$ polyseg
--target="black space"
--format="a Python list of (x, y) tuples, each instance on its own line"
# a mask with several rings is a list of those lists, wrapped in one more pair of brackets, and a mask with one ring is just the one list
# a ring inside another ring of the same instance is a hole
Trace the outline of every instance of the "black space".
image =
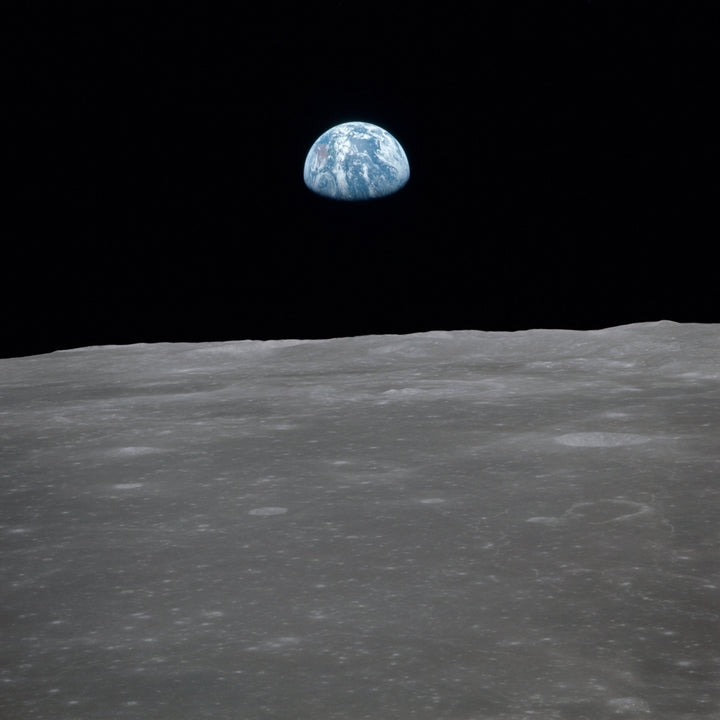
[[(431, 8), (421, 3), (360, 4), (340, 1), (332, 3), (216, 7), (147, 3), (74, 3), (9, 10), (7, 54), (12, 81), (4, 93), (11, 126), (6, 135), (8, 192), (3, 234), (3, 326), (0, 354), (5, 357), (96, 344), (342, 336), (447, 329), (514, 330), (538, 327), (589, 329), (640, 321), (720, 322), (715, 251), (718, 235), (717, 11), (714, 3), (660, 2), (487, 3)], [(356, 119), (374, 122), (398, 137), (411, 162), (411, 180), (401, 193), (363, 205), (340, 203), (314, 196), (302, 183), (302, 166), (312, 141), (335, 123)]]

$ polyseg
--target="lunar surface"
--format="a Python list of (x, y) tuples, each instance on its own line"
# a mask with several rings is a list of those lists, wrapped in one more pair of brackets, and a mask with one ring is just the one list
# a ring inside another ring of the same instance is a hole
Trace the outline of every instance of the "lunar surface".
[(461, 331), (317, 340), (256, 341), (92, 347), (0, 361), (0, 554), (1, 668), (0, 717), (9, 719), (298, 720), (464, 720), (579, 719), (717, 720), (720, 708), (720, 326), (657, 322), (590, 331), (536, 330), (516, 333)]

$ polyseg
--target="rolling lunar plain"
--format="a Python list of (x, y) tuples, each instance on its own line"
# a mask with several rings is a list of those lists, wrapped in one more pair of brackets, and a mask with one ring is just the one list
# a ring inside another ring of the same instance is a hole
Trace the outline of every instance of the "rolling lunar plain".
[(0, 361), (0, 634), (0, 717), (15, 720), (140, 718), (158, 720), (530, 720), (717, 720), (720, 716), (720, 326), (660, 321), (595, 330), (459, 331), (330, 339), (149, 344), (90, 347)]

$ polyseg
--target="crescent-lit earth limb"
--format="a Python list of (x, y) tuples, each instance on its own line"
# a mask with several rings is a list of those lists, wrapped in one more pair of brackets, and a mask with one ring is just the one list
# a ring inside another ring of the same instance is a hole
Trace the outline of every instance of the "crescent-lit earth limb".
[(410, 174), (409, 162), (401, 145), (391, 134), (379, 126), (365, 122), (355, 121), (334, 126), (321, 135), (312, 146), (306, 158), (304, 169), (304, 180), (307, 187), (317, 194), (334, 199), (349, 201), (362, 201), (391, 195), (401, 189), (408, 181)]

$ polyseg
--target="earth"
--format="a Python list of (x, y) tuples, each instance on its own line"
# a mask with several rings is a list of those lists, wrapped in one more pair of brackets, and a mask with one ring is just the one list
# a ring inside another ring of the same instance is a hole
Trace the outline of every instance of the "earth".
[(383, 197), (395, 193), (407, 183), (410, 173), (408, 159), (400, 143), (388, 132), (379, 126), (365, 122), (355, 121), (334, 126), (321, 135), (312, 146), (307, 156), (304, 167), (304, 181), (308, 188), (319, 195), (339, 200), (356, 201)]

